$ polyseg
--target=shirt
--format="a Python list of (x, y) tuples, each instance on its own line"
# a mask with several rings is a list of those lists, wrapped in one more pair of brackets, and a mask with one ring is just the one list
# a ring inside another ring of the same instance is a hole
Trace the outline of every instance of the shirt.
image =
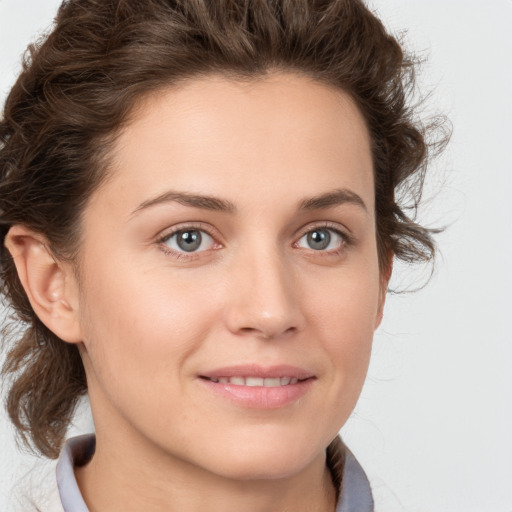
[[(92, 458), (95, 448), (95, 434), (88, 434), (69, 439), (66, 443), (59, 458), (56, 469), (57, 484), (47, 506), (41, 512), (89, 512), (81, 494), (74, 473), (74, 467), (84, 465)], [(350, 450), (343, 444), (344, 458), (342, 472), (338, 479), (342, 480), (342, 489), (340, 489), (340, 497), (335, 512), (374, 512), (374, 504), (371, 489), (366, 474)], [(331, 472), (335, 471), (331, 468)]]

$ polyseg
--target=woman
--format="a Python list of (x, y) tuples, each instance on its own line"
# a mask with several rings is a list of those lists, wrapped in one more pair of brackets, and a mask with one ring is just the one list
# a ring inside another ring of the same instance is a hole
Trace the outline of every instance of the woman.
[[(22, 437), (47, 457), (59, 457), (56, 491), (48, 510), (83, 511), (149, 510), (344, 511), (373, 510), (371, 490), (361, 467), (336, 435), (356, 404), (367, 370), (373, 334), (381, 319), (393, 256), (410, 262), (430, 260), (435, 252), (430, 231), (409, 219), (394, 194), (407, 186), (419, 196), (429, 149), (422, 128), (414, 122), (405, 98), (412, 85), (413, 63), (360, 0), (326, 1), (86, 0), (64, 1), (51, 34), (32, 54), (8, 98), (0, 128), (0, 200), (3, 290), (25, 328), (13, 341), (3, 372), (13, 376), (7, 410)], [(72, 439), (62, 448), (65, 432), (78, 399), (88, 393), (95, 425), (95, 435)]]

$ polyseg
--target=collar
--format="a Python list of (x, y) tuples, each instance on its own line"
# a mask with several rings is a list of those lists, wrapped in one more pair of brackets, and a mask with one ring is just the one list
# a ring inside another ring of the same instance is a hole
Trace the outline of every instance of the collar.
[[(341, 487), (340, 491), (341, 495), (335, 512), (374, 512), (373, 500), (369, 482), (364, 471), (350, 450), (342, 442), (338, 436), (331, 446), (335, 443), (336, 449), (328, 454), (328, 463), (335, 482)], [(94, 434), (88, 434), (69, 439), (64, 446), (58, 461), (56, 471), (58, 489), (61, 503), (64, 512), (89, 512), (78, 487), (74, 473), (74, 467), (85, 465), (92, 457), (95, 451), (96, 439)]]

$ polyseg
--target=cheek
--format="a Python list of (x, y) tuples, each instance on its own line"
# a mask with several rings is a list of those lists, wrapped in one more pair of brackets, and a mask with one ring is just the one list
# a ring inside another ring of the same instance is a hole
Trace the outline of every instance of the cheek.
[(94, 273), (87, 273), (83, 282), (88, 283), (82, 294), (82, 324), (84, 335), (84, 343), (98, 379), (103, 381), (104, 387), (109, 389), (133, 384), (146, 382), (158, 387), (158, 380), (162, 378), (169, 386), (169, 380), (177, 379), (184, 363), (199, 347), (212, 317), (212, 308), (207, 291), (201, 287), (193, 287), (163, 274), (136, 268), (132, 263), (124, 265), (119, 257), (114, 265), (107, 262), (92, 262), (91, 267), (95, 269)]
[(372, 271), (372, 267), (368, 267), (366, 272), (348, 272), (338, 280), (332, 280), (325, 284), (324, 292), (315, 294), (311, 298), (312, 321), (320, 335), (324, 349), (329, 356), (333, 367), (333, 374), (338, 381), (338, 387), (352, 393), (359, 393), (365, 378), (369, 362), (375, 326), (379, 311), (379, 297), (380, 291), (377, 272)]

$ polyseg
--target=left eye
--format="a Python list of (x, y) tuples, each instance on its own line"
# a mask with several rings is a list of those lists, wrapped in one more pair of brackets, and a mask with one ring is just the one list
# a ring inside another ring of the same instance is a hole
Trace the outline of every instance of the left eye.
[(307, 248), (319, 251), (326, 251), (340, 249), (344, 244), (346, 240), (344, 235), (341, 232), (331, 228), (316, 228), (304, 234), (296, 244), (300, 247), (305, 247), (300, 243), (304, 240), (307, 245)]
[(171, 234), (161, 241), (172, 250), (179, 252), (184, 252), (189, 253), (196, 252), (207, 249), (214, 242), (212, 237), (209, 234), (202, 230), (196, 229), (184, 229)]

